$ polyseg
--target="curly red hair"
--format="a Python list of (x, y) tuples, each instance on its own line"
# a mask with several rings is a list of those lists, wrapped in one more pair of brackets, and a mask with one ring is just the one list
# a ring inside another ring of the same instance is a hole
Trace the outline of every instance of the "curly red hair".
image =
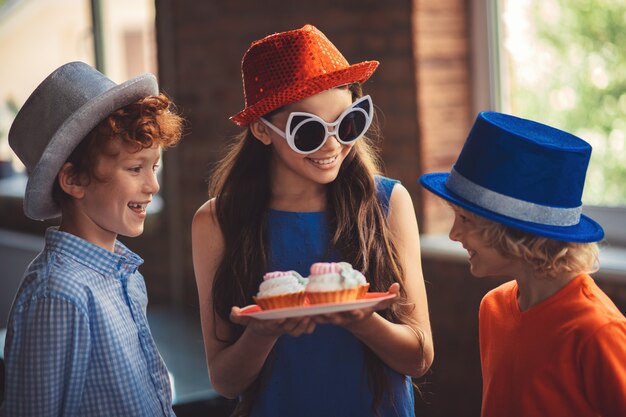
[[(181, 139), (185, 120), (177, 113), (174, 103), (165, 95), (161, 93), (157, 96), (149, 96), (138, 100), (115, 111), (97, 125), (78, 145), (66, 161), (72, 163), (72, 175), (88, 183), (92, 179), (98, 179), (95, 170), (98, 159), (104, 155), (109, 156), (115, 156), (119, 151), (119, 147), (112, 146), (113, 138), (117, 139), (131, 152), (137, 152), (143, 149), (157, 146), (163, 149), (175, 146)], [(53, 193), (53, 198), (58, 202), (67, 196), (55, 181)]]

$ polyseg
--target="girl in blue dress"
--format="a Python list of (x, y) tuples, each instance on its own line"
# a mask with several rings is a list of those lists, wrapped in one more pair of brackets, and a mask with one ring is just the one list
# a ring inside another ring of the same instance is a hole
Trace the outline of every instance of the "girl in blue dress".
[[(412, 378), (424, 375), (433, 361), (433, 348), (426, 295), (420, 260), (419, 232), (410, 195), (398, 181), (379, 176), (373, 142), (366, 136), (375, 114), (371, 97), (362, 95), (361, 84), (377, 69), (378, 61), (368, 61), (350, 65), (336, 48), (315, 26), (307, 25), (300, 29), (273, 34), (253, 43), (242, 59), (242, 70), (246, 108), (230, 119), (247, 129), (236, 139), (212, 175), (209, 194), (212, 198), (198, 209), (192, 225), (194, 267), (198, 289), (205, 348), (212, 386), (225, 397), (240, 399), (234, 415), (249, 416), (414, 416)], [(266, 271), (294, 270), (307, 277), (311, 263), (320, 262), (347, 261), (366, 275), (371, 291), (395, 293), (396, 297), (373, 306), (348, 312), (263, 321), (241, 314), (240, 307), (250, 304)]]

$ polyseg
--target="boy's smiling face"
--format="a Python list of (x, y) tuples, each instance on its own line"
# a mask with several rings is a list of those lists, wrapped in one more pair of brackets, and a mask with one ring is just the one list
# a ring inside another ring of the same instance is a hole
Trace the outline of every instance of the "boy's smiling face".
[(88, 184), (81, 186), (81, 192), (79, 196), (74, 195), (74, 207), (71, 217), (65, 224), (70, 227), (69, 231), (91, 242), (111, 250), (118, 235), (134, 237), (143, 233), (147, 206), (159, 189), (156, 172), (160, 158), (160, 148), (155, 146), (137, 151), (122, 144), (119, 139), (113, 139), (107, 146), (106, 153), (99, 156), (95, 171), (97, 178), (92, 178)]
[(496, 249), (487, 245), (484, 238), (479, 224), (483, 219), (460, 207), (452, 206), (455, 215), (454, 222), (449, 234), (451, 240), (460, 242), (469, 255), (470, 270), (472, 274), (477, 277), (507, 277), (511, 278), (515, 276), (519, 267), (519, 261), (506, 257)]

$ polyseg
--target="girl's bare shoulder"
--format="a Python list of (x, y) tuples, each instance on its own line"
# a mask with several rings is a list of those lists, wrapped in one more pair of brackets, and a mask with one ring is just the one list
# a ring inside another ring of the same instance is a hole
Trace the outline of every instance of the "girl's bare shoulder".
[(194, 235), (206, 237), (208, 235), (214, 239), (221, 236), (221, 229), (216, 214), (216, 207), (215, 198), (212, 198), (199, 207), (194, 215), (192, 223), (192, 234)]
[(216, 212), (216, 208), (215, 197), (208, 200), (198, 208), (194, 215), (193, 221), (194, 227), (198, 223), (207, 226), (211, 222), (216, 220), (215, 216)]

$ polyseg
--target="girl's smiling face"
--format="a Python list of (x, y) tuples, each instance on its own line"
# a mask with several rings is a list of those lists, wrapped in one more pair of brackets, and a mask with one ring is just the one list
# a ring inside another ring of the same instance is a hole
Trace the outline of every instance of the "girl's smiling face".
[(139, 150), (130, 149), (118, 139), (113, 139), (107, 148), (107, 154), (100, 155), (95, 171), (98, 178), (92, 178), (88, 184), (84, 185), (81, 198), (75, 198), (75, 215), (80, 237), (110, 249), (118, 235), (134, 237), (143, 233), (147, 207), (159, 189), (156, 172), (160, 158), (160, 148), (156, 146)]
[[(278, 178), (300, 178), (320, 184), (326, 184), (331, 182), (337, 177), (341, 165), (354, 145), (354, 143), (347, 145), (338, 142), (335, 136), (331, 135), (320, 149), (311, 154), (303, 155), (292, 150), (285, 139), (269, 129), (265, 128), (267, 141), (262, 140), (263, 143), (272, 145), (274, 150), (272, 166), (273, 174)], [(273, 116), (271, 122), (280, 129), (284, 130), (289, 114), (297, 111), (315, 114), (328, 123), (333, 122), (352, 104), (352, 92), (347, 88), (334, 88), (288, 105), (281, 111)]]

